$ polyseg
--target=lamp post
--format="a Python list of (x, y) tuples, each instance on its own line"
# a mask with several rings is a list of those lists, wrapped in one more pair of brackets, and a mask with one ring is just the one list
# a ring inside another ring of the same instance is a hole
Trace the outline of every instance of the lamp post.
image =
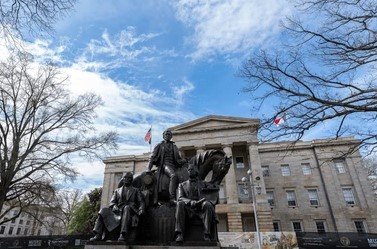
[[(261, 249), (261, 241), (260, 236), (258, 219), (257, 214), (256, 205), (256, 201), (254, 187), (255, 187), (254, 182), (252, 175), (252, 171), (250, 168), (247, 172), (248, 176), (249, 174), (249, 179), (251, 191), (252, 197), (252, 203), (254, 214), (255, 223), (256, 227), (257, 238), (258, 248)], [(246, 184), (248, 178), (244, 177), (242, 178), (242, 182)], [(258, 190), (259, 190), (258, 192), (260, 191), (260, 187)], [(259, 192), (258, 194), (260, 194)]]

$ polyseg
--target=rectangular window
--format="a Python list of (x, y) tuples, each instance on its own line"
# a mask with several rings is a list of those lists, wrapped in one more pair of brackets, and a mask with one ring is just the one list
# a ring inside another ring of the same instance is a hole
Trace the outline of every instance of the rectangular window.
[(287, 196), (288, 206), (291, 207), (295, 207), (296, 205), (296, 198), (294, 190), (287, 190), (286, 192)]
[(23, 224), (23, 220), (21, 220), (23, 219), (19, 220), (19, 224), (22, 225)]
[(275, 205), (274, 200), (274, 192), (272, 191), (266, 191), (268, 203), (271, 205), (269, 206), (273, 206)]
[(343, 159), (336, 159), (338, 160), (334, 160), (334, 163), (337, 173), (345, 173), (346, 171), (345, 160)]
[(1, 226), (0, 229), (0, 234), (4, 234), (6, 226), (5, 228), (5, 226)]
[(317, 230), (317, 231), (319, 234), (323, 234), (326, 233), (325, 222), (323, 221), (315, 221), (316, 226)]
[(261, 167), (262, 169), (262, 173), (263, 177), (269, 177), (270, 175), (269, 167), (270, 166), (266, 165)]
[(20, 227), (18, 228), (17, 229), (16, 235), (20, 235), (21, 231), (21, 228)]
[(364, 223), (364, 221), (362, 220), (356, 220), (354, 221), (355, 227), (358, 233), (366, 233), (366, 229)]
[(28, 235), (28, 228), (25, 228), (24, 231), (24, 235)]
[(308, 189), (309, 199), (311, 207), (312, 206), (318, 206), (319, 204), (318, 198), (317, 189)]
[(14, 227), (10, 227), (8, 231), (8, 234), (11, 235), (12, 235)]
[(27, 226), (30, 225), (30, 220), (27, 220), (26, 224)]
[(281, 170), (282, 176), (290, 176), (291, 174), (290, 170), (289, 165), (281, 165)]
[(292, 221), (292, 224), (294, 232), (301, 232), (303, 231), (301, 223), (301, 221)]
[(14, 224), (15, 222), (16, 224), (16, 219), (15, 218), (10, 222)]
[(346, 203), (348, 205), (355, 205), (356, 203), (355, 204), (355, 199), (352, 188), (348, 187), (346, 188), (342, 188), (343, 195)]
[(303, 163), (301, 164), (302, 168), (303, 175), (310, 175), (312, 174), (312, 170), (311, 167), (309, 163)]
[(278, 221), (273, 221), (273, 224), (274, 232), (278, 232), (281, 231), (280, 226), (280, 222)]
[(240, 203), (245, 203), (250, 202), (250, 198), (248, 186), (242, 183), (239, 183), (238, 186), (239, 199)]
[(244, 168), (244, 158), (242, 157), (238, 157), (234, 158), (236, 159), (236, 168)]

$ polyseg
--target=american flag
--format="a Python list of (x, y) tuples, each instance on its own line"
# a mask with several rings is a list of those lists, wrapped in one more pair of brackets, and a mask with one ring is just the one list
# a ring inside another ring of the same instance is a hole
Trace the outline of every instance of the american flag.
[(144, 138), (145, 142), (149, 142), (147, 143), (151, 144), (152, 136), (151, 129), (153, 128), (150, 128), (146, 134)]

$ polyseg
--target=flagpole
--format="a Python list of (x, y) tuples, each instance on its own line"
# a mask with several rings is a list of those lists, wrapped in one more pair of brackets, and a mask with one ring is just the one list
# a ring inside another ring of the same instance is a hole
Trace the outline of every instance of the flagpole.
[(151, 131), (150, 147), (150, 154), (152, 151), (152, 124), (150, 129)]

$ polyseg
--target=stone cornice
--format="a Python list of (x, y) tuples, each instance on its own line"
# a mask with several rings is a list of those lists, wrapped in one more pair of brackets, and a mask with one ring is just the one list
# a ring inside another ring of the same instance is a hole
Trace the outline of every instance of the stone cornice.
[(233, 144), (232, 143), (228, 143), (226, 144), (221, 144), (221, 146), (223, 149), (228, 147), (229, 148), (233, 148)]
[(108, 157), (103, 160), (103, 161), (105, 164), (123, 162), (131, 162), (136, 161), (134, 162), (144, 161), (148, 161), (150, 156), (150, 153), (145, 153), (141, 155), (134, 155), (122, 156), (118, 156)]
[(205, 132), (223, 130), (228, 130), (242, 128), (253, 127), (258, 128), (259, 126), (259, 124), (247, 123), (243, 124), (235, 124), (224, 126), (203, 127), (201, 128), (194, 128), (190, 130), (172, 130), (173, 136), (176, 134), (185, 134), (192, 133)]
[[(169, 128), (173, 133), (174, 134), (191, 133), (195, 132), (210, 131), (224, 129), (230, 129), (248, 127), (254, 127), (258, 128), (260, 124), (260, 120), (258, 119), (245, 118), (239, 117), (235, 117), (215, 115), (209, 115), (192, 121), (186, 122), (186, 123)], [(213, 120), (218, 121), (233, 122), (233, 124), (218, 126), (211, 127), (193, 128), (191, 129), (189, 128), (199, 124), (207, 122)], [(189, 129), (183, 131), (182, 129)]]
[(294, 143), (293, 141), (278, 142), (272, 143), (260, 143), (258, 146), (258, 151), (260, 152), (281, 151), (285, 151), (303, 149), (309, 149), (321, 147), (325, 147), (332, 146), (330, 147), (339, 146), (347, 146), (345, 145), (354, 146), (360, 144), (360, 140), (356, 139), (352, 137), (344, 137), (346, 138), (330, 139), (324, 139), (309, 141), (299, 141)]

